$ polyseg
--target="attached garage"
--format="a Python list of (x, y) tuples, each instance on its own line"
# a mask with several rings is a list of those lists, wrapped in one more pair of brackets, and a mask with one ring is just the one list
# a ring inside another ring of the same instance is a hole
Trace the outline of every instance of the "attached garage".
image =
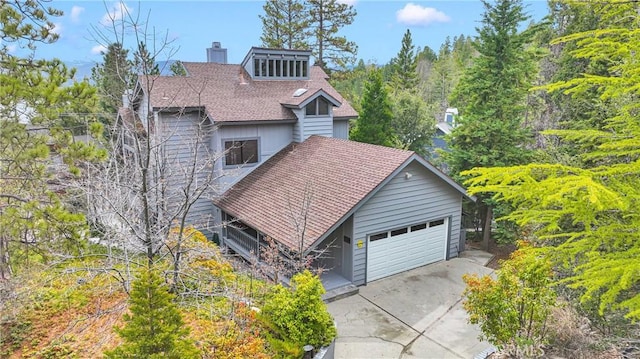
[(387, 231), (383, 231), (369, 235), (368, 239), (367, 268), (367, 273), (366, 277), (368, 282), (415, 268), (446, 259), (446, 250), (448, 227), (448, 218), (415, 224)]

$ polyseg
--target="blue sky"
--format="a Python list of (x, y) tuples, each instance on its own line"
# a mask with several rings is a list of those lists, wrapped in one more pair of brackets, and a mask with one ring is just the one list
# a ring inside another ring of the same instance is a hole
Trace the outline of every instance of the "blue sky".
[[(158, 60), (206, 61), (206, 49), (214, 41), (220, 41), (227, 50), (229, 63), (240, 63), (250, 47), (260, 45), (261, 23), (258, 15), (263, 13), (263, 1), (126, 1), (122, 3), (110, 1), (70, 1), (54, 0), (50, 5), (64, 11), (64, 16), (53, 20), (60, 38), (54, 45), (39, 45), (36, 56), (40, 58), (59, 58), (65, 61), (100, 61), (102, 46), (115, 40), (108, 29), (109, 18), (119, 18), (124, 13), (141, 19), (148, 24), (149, 34), (154, 28), (159, 40), (167, 34), (175, 53), (170, 57), (166, 51)], [(447, 36), (474, 35), (483, 11), (482, 3), (476, 0), (398, 1), (341, 0), (353, 4), (358, 13), (353, 24), (343, 29), (342, 34), (359, 45), (358, 58), (381, 64), (389, 61), (399, 50), (402, 37), (406, 30), (410, 28), (415, 46), (420, 47), (428, 46), (437, 51)], [(547, 5), (545, 0), (524, 1), (528, 11), (536, 20), (547, 14)], [(134, 47), (135, 39), (125, 37), (125, 46)], [(16, 52), (22, 51), (10, 43), (10, 48)]]

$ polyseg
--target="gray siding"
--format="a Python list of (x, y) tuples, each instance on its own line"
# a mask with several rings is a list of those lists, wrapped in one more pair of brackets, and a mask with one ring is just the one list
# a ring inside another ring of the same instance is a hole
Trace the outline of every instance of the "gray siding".
[[(161, 165), (159, 175), (166, 180), (167, 188), (165, 202), (171, 212), (177, 206), (192, 201), (195, 196), (200, 196), (191, 207), (187, 218), (188, 222), (200, 230), (207, 231), (213, 212), (212, 196), (216, 196), (212, 169), (216, 158), (212, 154), (209, 146), (212, 131), (212, 127), (208, 120), (202, 121), (197, 113), (180, 115), (161, 114), (159, 120), (160, 126), (158, 134), (161, 138), (164, 148), (164, 161)], [(187, 193), (191, 199), (187, 199), (184, 193), (188, 185), (190, 189)], [(191, 175), (193, 170), (196, 176)]]
[(220, 126), (212, 138), (211, 145), (221, 157), (225, 149), (223, 141), (237, 139), (247, 139), (258, 138), (259, 159), (258, 163), (235, 167), (225, 167), (223, 158), (216, 164), (215, 170), (219, 177), (218, 182), (219, 188), (223, 192), (236, 182), (247, 174), (252, 170), (278, 152), (293, 141), (293, 133), (291, 124), (265, 124), (263, 125), (225, 126)]
[[(377, 232), (445, 217), (450, 217), (449, 246), (448, 258), (457, 256), (460, 232), (462, 195), (442, 180), (418, 163), (413, 162), (392, 179), (361, 207), (354, 213), (353, 282), (357, 285), (365, 284), (367, 241), (367, 235)], [(404, 178), (406, 172), (412, 173), (412, 177), (408, 179)], [(363, 244), (362, 249), (356, 246), (360, 240)]]
[(349, 120), (334, 120), (333, 125), (333, 137), (336, 138), (344, 139), (348, 139), (349, 135)]
[(333, 125), (333, 121), (330, 112), (330, 116), (319, 116), (305, 117), (302, 124), (303, 128), (303, 140), (305, 140), (312, 135), (316, 135), (328, 137), (333, 137), (334, 132)]

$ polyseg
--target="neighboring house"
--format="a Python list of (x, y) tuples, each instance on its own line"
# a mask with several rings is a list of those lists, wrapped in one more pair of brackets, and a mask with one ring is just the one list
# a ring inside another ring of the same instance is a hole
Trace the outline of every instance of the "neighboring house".
[[(348, 141), (349, 121), (357, 117), (357, 113), (327, 81), (327, 75), (318, 66), (310, 66), (310, 51), (252, 48), (240, 65), (212, 63), (184, 63), (187, 77), (154, 76), (151, 92), (139, 87), (134, 104), (145, 104), (149, 101), (155, 130), (169, 134), (165, 154), (187, 157), (190, 146), (183, 145), (195, 128), (202, 128), (203, 118), (206, 123), (206, 153), (221, 155), (210, 170), (215, 174), (214, 199), (204, 198), (193, 209), (197, 224), (215, 234), (222, 245), (247, 258), (264, 250), (267, 236), (294, 252), (307, 254), (317, 249), (325, 249), (325, 255), (314, 263), (327, 269), (333, 275), (358, 285), (412, 268), (457, 256), (463, 248), (461, 233), (462, 198), (467, 195), (462, 187), (413, 152)], [(135, 109), (144, 118), (142, 106)]]

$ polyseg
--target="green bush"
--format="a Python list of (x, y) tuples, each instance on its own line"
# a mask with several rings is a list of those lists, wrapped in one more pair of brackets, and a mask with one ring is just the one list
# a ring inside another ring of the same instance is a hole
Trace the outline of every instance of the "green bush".
[(516, 357), (525, 356), (536, 356), (546, 341), (547, 330), (546, 322), (556, 301), (556, 295), (552, 288), (552, 271), (550, 262), (545, 258), (537, 255), (535, 249), (524, 243), (520, 243), (520, 248), (512, 254), (509, 260), (503, 262), (501, 269), (497, 271), (497, 279), (487, 276), (465, 275), (464, 280), (466, 284), (464, 308), (469, 314), (471, 323), (479, 325), (482, 332), (481, 339), (485, 339), (500, 349)]
[(271, 346), (282, 348), (299, 349), (306, 345), (311, 345), (316, 349), (329, 344), (336, 335), (336, 330), (333, 320), (321, 298), (325, 291), (319, 278), (307, 270), (301, 273), (294, 275), (291, 281), (291, 288), (286, 288), (278, 284), (267, 296), (261, 314), (263, 320), (274, 334), (272, 339), (280, 340), (281, 342)]
[(173, 296), (169, 291), (161, 276), (155, 270), (144, 268), (132, 284), (129, 302), (130, 314), (124, 314), (125, 326), (114, 329), (124, 342), (112, 351), (105, 352), (105, 357), (113, 359), (138, 358), (173, 358), (177, 359), (190, 358), (199, 358), (200, 354), (192, 341), (188, 339), (189, 333), (189, 328), (185, 326), (180, 313), (176, 305), (173, 301)]

